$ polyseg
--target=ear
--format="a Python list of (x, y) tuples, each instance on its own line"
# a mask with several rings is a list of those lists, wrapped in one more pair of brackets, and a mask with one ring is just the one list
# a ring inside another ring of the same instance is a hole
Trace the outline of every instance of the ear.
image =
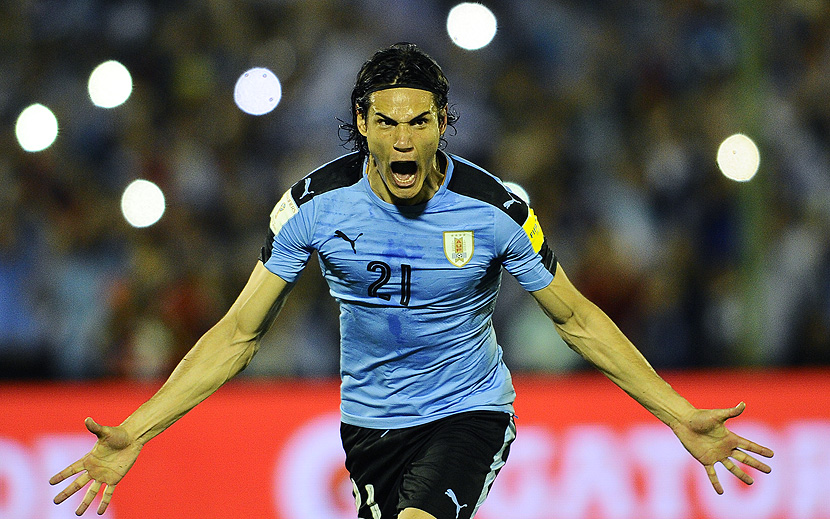
[(359, 132), (362, 136), (366, 137), (367, 133), (367, 125), (365, 116), (363, 112), (357, 105), (355, 108), (356, 118), (356, 125)]

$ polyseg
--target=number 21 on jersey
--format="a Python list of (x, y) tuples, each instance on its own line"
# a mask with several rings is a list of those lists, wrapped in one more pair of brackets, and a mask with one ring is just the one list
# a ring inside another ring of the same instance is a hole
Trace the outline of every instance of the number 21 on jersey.
[[(380, 261), (370, 261), (367, 266), (367, 271), (376, 272), (379, 276), (368, 286), (368, 297), (378, 297), (387, 301), (391, 301), (391, 295), (388, 293), (381, 293), (380, 289), (390, 282), (392, 275), (392, 267), (387, 263)], [(408, 264), (401, 264), (400, 285), (400, 304), (403, 306), (408, 306), (411, 294), (411, 266)]]

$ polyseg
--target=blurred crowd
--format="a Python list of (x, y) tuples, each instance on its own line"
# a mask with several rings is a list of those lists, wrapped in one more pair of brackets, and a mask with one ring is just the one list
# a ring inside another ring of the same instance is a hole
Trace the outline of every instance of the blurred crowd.
[[(349, 117), (349, 95), (358, 67), (377, 49), (399, 41), (414, 41), (441, 63), (450, 80), (450, 101), (461, 116), (446, 148), (525, 188), (552, 248), (577, 287), (606, 311), (657, 368), (830, 365), (830, 5), (826, 1), (650, 0), (484, 2), (497, 15), (499, 30), (491, 45), (474, 52), (455, 47), (444, 22), (453, 2), (426, 0), (214, 0), (167, 2), (160, 0), (4, 0), (0, 8), (0, 379), (161, 378), (230, 306), (256, 262), (268, 229), (268, 214), (284, 190), (314, 168), (345, 153), (337, 126)], [(337, 309), (313, 259), (245, 376), (334, 376), (338, 371)], [(583, 362), (563, 345), (531, 297), (506, 273), (494, 323), (509, 366), (516, 372), (556, 372), (583, 369)], [(283, 82), (283, 100), (273, 112), (258, 118), (241, 112), (233, 102), (233, 85), (240, 74), (255, 65), (270, 68)], [(124, 63), (133, 74), (134, 90), (126, 104), (108, 111), (92, 105), (86, 93), (87, 76), (96, 65), (112, 58)], [(120, 193), (138, 177), (154, 181), (164, 190), (168, 208), (157, 225), (132, 229), (120, 215)], [(761, 169), (750, 183), (732, 182), (721, 175), (714, 160), (720, 141), (737, 132), (750, 134), (761, 150)], [(14, 121), (22, 109), (36, 101), (50, 107), (59, 119), (60, 133), (52, 148), (36, 153), (23, 152), (14, 139)]]

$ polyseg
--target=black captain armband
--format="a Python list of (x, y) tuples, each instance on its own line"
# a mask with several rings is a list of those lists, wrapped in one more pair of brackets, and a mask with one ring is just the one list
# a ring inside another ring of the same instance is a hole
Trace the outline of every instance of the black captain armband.
[(259, 259), (264, 265), (270, 258), (272, 254), (273, 242), (275, 235), (273, 231), (269, 229), (268, 234), (263, 245), (260, 250)]
[(552, 273), (555, 274), (558, 262), (556, 257), (552, 249), (548, 245), (546, 239), (542, 245), (539, 251), (539, 255), (541, 256), (542, 263), (547, 270)]

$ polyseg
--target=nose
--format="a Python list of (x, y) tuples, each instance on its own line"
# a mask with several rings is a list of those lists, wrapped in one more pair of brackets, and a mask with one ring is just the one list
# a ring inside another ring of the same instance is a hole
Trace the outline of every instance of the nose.
[(412, 131), (408, 124), (398, 124), (395, 128), (395, 139), (394, 148), (398, 151), (408, 151), (412, 149)]

